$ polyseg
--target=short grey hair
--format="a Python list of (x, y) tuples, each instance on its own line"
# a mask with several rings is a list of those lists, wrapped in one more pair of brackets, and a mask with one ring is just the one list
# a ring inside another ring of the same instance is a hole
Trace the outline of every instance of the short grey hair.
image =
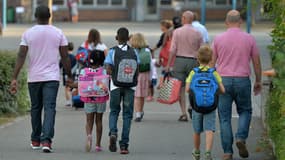
[(241, 19), (241, 18), (240, 14), (227, 14), (226, 21), (230, 23), (238, 23)]

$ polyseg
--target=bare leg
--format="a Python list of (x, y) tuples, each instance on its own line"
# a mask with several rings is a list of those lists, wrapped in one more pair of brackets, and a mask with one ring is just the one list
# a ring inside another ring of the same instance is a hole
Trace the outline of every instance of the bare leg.
[(66, 105), (70, 104), (70, 100), (71, 98), (70, 97), (71, 93), (70, 92), (70, 88), (66, 86), (65, 89), (65, 93), (66, 103), (67, 101)]
[(186, 107), (185, 92), (185, 87), (181, 87), (180, 93), (180, 97), (179, 101), (182, 114), (182, 115), (186, 115)]
[(103, 127), (102, 123), (103, 113), (96, 113), (96, 146), (102, 147), (101, 146), (101, 139), (102, 135)]
[(87, 135), (92, 135), (93, 128), (94, 122), (95, 113), (86, 113), (86, 123), (87, 121), (86, 126), (86, 131)]
[(213, 131), (206, 131), (206, 151), (211, 151), (213, 143), (213, 135), (214, 135)]
[(141, 106), (140, 97), (135, 97), (134, 102), (135, 112), (137, 112), (135, 113), (140, 112), (141, 108)]
[(86, 113), (86, 133), (87, 135), (86, 146), (85, 148), (87, 152), (90, 152), (92, 144), (92, 133), (94, 122), (94, 117), (95, 113)]
[(193, 138), (194, 142), (194, 146), (195, 150), (200, 150), (200, 134), (196, 133), (194, 133)]

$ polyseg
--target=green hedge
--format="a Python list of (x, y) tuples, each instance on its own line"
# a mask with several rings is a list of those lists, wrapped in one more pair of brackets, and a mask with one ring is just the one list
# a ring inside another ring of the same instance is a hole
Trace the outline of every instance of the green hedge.
[(16, 53), (11, 51), (0, 51), (0, 117), (1, 115), (10, 114), (8, 115), (15, 114), (21, 114), (25, 112), (29, 107), (30, 103), (28, 95), (27, 82), (27, 77), (26, 70), (24, 69), (23, 68), (18, 78), (18, 93), (15, 95), (11, 95), (9, 91), (9, 88), (13, 71), (15, 65), (16, 59)]
[(274, 21), (275, 26), (271, 33), (272, 41), (272, 45), (269, 46), (270, 51), (272, 58), (272, 64), (275, 69), (277, 73), (277, 76), (273, 78), (273, 87), (271, 90), (269, 100), (267, 104), (267, 120), (269, 127), (269, 134), (275, 145), (275, 150), (276, 156), (278, 160), (285, 160), (285, 100), (284, 102), (285, 96), (285, 66), (284, 68), (285, 60), (285, 9), (284, 11), (285, 5), (285, 1), (277, 0), (265, 0), (265, 5), (269, 6), (270, 11), (269, 15)]

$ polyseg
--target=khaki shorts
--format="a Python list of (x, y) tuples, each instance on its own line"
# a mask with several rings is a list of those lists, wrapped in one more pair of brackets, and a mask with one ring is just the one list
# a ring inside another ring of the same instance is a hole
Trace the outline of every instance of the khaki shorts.
[(184, 88), (186, 79), (193, 68), (200, 66), (195, 58), (181, 57), (177, 56), (175, 61), (173, 69), (172, 76), (182, 81), (182, 88), (183, 86)]

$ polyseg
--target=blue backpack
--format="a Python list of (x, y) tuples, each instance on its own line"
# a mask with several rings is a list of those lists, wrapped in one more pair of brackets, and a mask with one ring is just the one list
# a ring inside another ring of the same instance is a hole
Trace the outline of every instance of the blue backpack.
[(195, 73), (193, 76), (190, 86), (190, 92), (189, 97), (191, 105), (195, 111), (205, 114), (213, 111), (217, 108), (218, 102), (218, 84), (215, 78), (213, 73), (215, 70), (215, 68), (210, 68), (206, 71), (201, 71), (203, 70), (197, 67), (193, 69)]

